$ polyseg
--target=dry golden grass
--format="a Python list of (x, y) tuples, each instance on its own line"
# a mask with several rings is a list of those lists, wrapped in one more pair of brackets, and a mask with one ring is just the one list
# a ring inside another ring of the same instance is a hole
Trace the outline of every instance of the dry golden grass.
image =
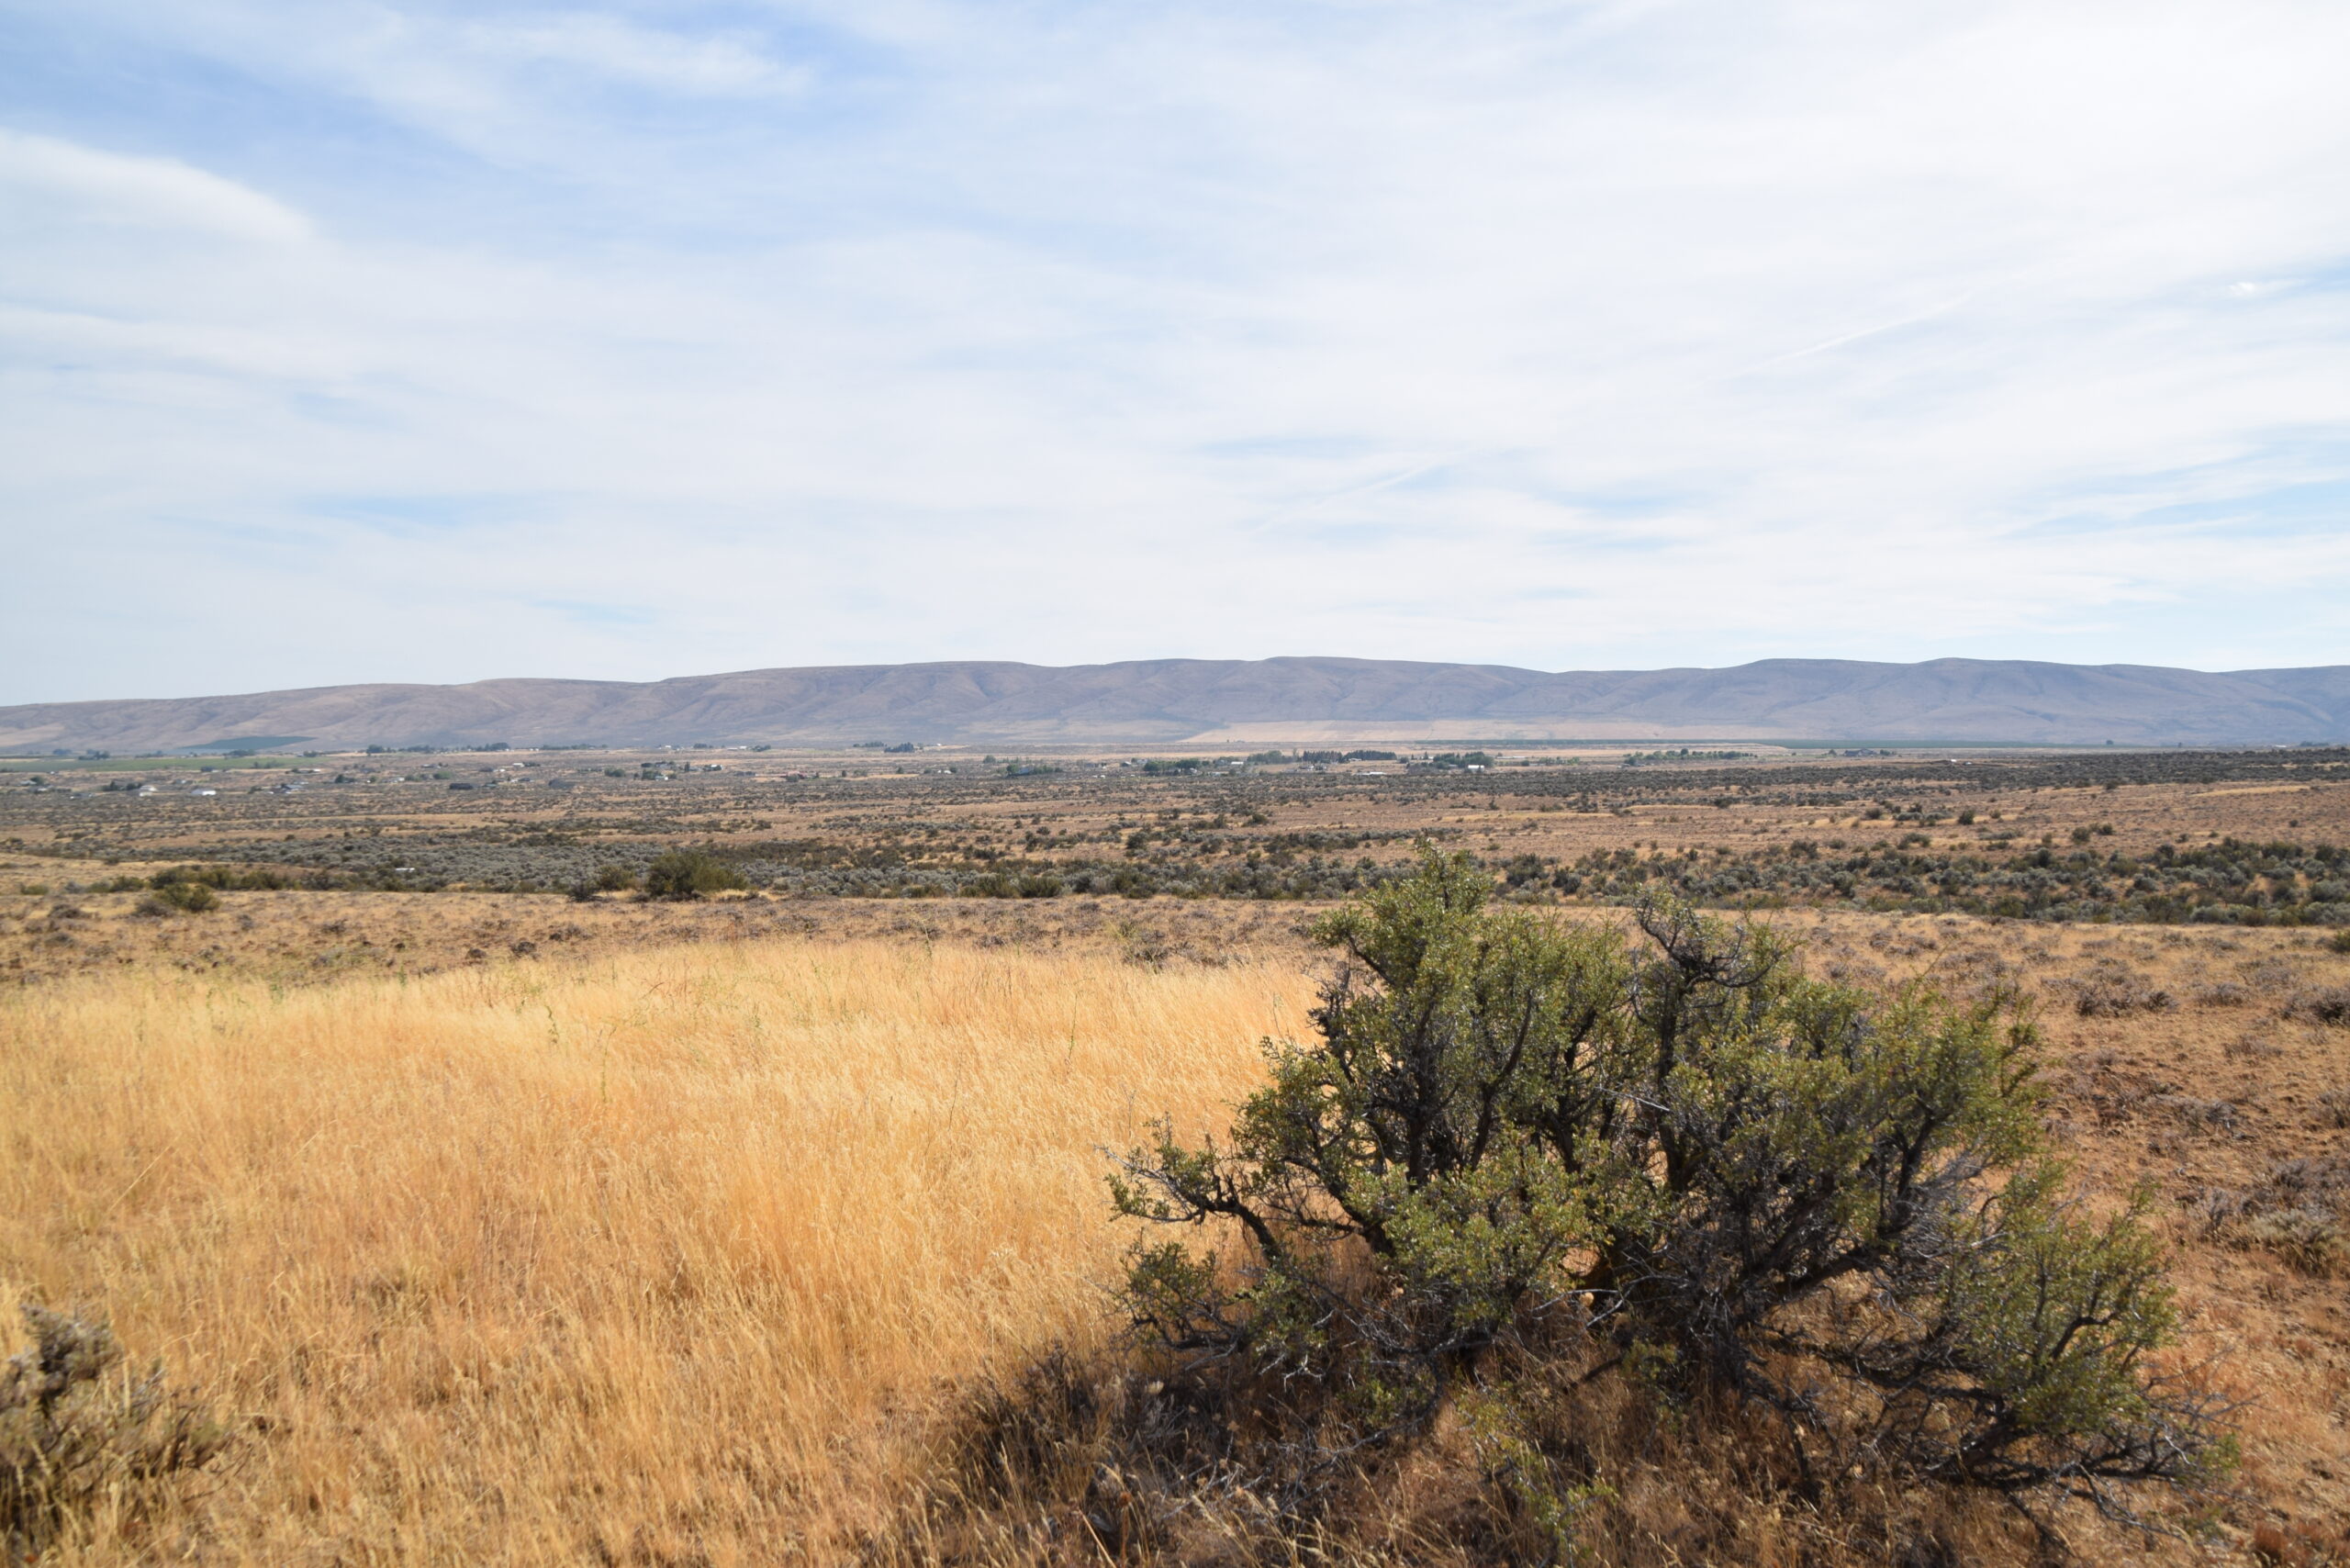
[(774, 940), (285, 989), (263, 980), (140, 969), (27, 990), (0, 1001), (0, 1289), (107, 1316), (135, 1353), (154, 1353), (246, 1429), (238, 1458), (201, 1495), (140, 1535), (103, 1523), (75, 1556), (112, 1563), (199, 1549), (206, 1561), (261, 1563), (822, 1561), (883, 1506), (933, 1388), (1058, 1338), (1098, 1335), (1120, 1238), (1107, 1219), (1099, 1146), (1132, 1139), (1153, 1114), (1214, 1126), (1259, 1072), (1258, 1038), (1303, 1027), (1308, 983), (1293, 966), (1140, 969), (1106, 957)]
[[(1163, 1110), (1205, 1131), (1258, 1080), (1260, 1036), (1304, 1032), (1312, 983), (1291, 925), (1241, 906), (626, 906), (520, 960), (492, 937), (540, 935), (567, 907), (541, 899), (236, 894), (263, 916), (206, 970), (173, 947), (0, 992), (0, 1294), (92, 1311), (241, 1424), (236, 1462), (174, 1510), (137, 1529), (102, 1519), (76, 1555), (88, 1562), (721, 1563), (840, 1560), (862, 1533), (890, 1536), (923, 1480), (942, 1395), (1057, 1342), (1098, 1339), (1123, 1236), (1108, 1218), (1101, 1155)], [(1964, 985), (2005, 971), (2042, 995), (2058, 1125), (2087, 1181), (2107, 1193), (2153, 1180), (2170, 1206), (2195, 1354), (2221, 1353), (2226, 1385), (2247, 1399), (2245, 1495), (2224, 1511), (2229, 1532), (2284, 1528), (2307, 1562), (2350, 1560), (2350, 1325), (2340, 1286), (2199, 1226), (2199, 1193), (2253, 1188), (2283, 1159), (2350, 1156), (2322, 1097), (2350, 1084), (2350, 1031), (2278, 1015), (2297, 990), (2350, 983), (2350, 961), (2302, 933), (2030, 926), (1948, 918), (1783, 915), (1817, 969), (1878, 985), (1929, 969)], [(1673, 1446), (1628, 1416), (1615, 1480), (1650, 1542), (1624, 1562), (1687, 1562), (1674, 1510), (1732, 1519), (1751, 1560), (1860, 1561), (1765, 1540), (1768, 1510), (1729, 1495), (1729, 1450)], [(473, 943), (497, 958), (412, 974), (303, 960), (366, 935), (431, 952)], [(2066, 985), (2119, 965), (2177, 999), (2165, 1010), (2083, 1017)], [(2143, 1539), (2092, 1531), (2074, 1542), (2093, 1562), (2146, 1561)], [(1175, 952), (1162, 969), (1136, 966), (1121, 930), (1145, 919)], [(199, 923), (139, 923), (94, 901), (87, 924), (193, 937)], [(1407, 1521), (1444, 1512), (1405, 1485), (1390, 1502)]]

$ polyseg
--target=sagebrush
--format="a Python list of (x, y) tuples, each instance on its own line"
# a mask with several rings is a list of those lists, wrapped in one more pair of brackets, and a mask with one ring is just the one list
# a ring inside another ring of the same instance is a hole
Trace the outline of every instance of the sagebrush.
[(159, 1368), (136, 1374), (125, 1369), (123, 1350), (108, 1327), (28, 1303), (20, 1308), (33, 1344), (0, 1365), (0, 1537), (14, 1558), (39, 1553), (101, 1506), (135, 1516), (152, 1505), (162, 1484), (205, 1467), (221, 1452), (226, 1433), (197, 1404), (170, 1390)]
[(1323, 1463), (1284, 1462), (1291, 1506), (1310, 1516), (1316, 1473), (1359, 1475), (1369, 1456), (1409, 1448), (1451, 1410), (1506, 1455), (1527, 1508), (1565, 1520), (1606, 1477), (1550, 1469), (1526, 1417), (1567, 1386), (1605, 1373), (1630, 1379), (1667, 1408), (1722, 1400), (1774, 1415), (1802, 1477), (1859, 1470), (2016, 1495), (2063, 1488), (2125, 1511), (2118, 1483), (2205, 1481), (2230, 1462), (2216, 1401), (2155, 1367), (2178, 1327), (2158, 1244), (2137, 1204), (2096, 1216), (2072, 1200), (2042, 1131), (2036, 1030), (2012, 995), (1956, 1002), (1917, 985), (1883, 996), (1805, 977), (1795, 952), (1766, 930), (1721, 923), (1662, 897), (1639, 907), (1640, 936), (1488, 908), (1491, 882), (1464, 858), (1427, 852), (1416, 875), (1324, 919), (1316, 935), (1347, 956), (1316, 1012), (1317, 1040), (1270, 1046), (1270, 1083), (1243, 1103), (1227, 1142), (1187, 1146), (1169, 1134), (1127, 1158), (1113, 1187), (1122, 1212), (1160, 1225), (1223, 1229), (1219, 1243), (1138, 1246), (1124, 1290), (1135, 1324), (1186, 1366), (1247, 1381), (1270, 1445)]

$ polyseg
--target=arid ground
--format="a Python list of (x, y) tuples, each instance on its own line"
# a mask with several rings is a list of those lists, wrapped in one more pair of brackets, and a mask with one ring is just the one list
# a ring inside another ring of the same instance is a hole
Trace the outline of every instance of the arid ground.
[[(1058, 1346), (1107, 1345), (1121, 1232), (1102, 1187), (1106, 1157), (1161, 1114), (1205, 1132), (1258, 1081), (1260, 1038), (1301, 1035), (1326, 958), (1304, 938), (1312, 915), (1433, 841), (1483, 860), (1507, 895), (1563, 920), (1618, 920), (1639, 886), (1662, 882), (1803, 937), (1813, 970), (1876, 986), (1927, 973), (1953, 992), (2009, 980), (2037, 999), (2054, 1125), (2093, 1203), (2154, 1189), (2189, 1319), (2185, 1354), (2237, 1399), (2244, 1462), (2225, 1494), (2148, 1503), (2161, 1536), (2055, 1509), (2065, 1548), (2087, 1560), (2350, 1562), (2350, 958), (2332, 908), (2350, 899), (2350, 759), (2336, 752), (1620, 759), (1494, 749), (1474, 769), (1390, 760), (1227, 767), (1198, 759), (677, 752), (13, 763), (0, 785), (0, 1291), (109, 1322), (230, 1430), (218, 1462), (164, 1495), (128, 1490), (74, 1525), (60, 1562), (732, 1563), (876, 1558), (1039, 1561), (1034, 1540), (934, 1534), (938, 1430), (968, 1391)], [(1707, 1499), (1665, 1443), (1617, 1487), (1657, 1561), (1866, 1561), (1788, 1502), (1767, 1528)], [(594, 889), (594, 874), (682, 846), (730, 858), (751, 886), (688, 902)], [(1991, 1518), (1966, 1525), (1967, 1561), (2027, 1561), (2051, 1543)], [(155, 892), (182, 866), (225, 884), (195, 913)], [(1445, 1561), (1423, 1522), (1396, 1539), (1395, 1561)]]

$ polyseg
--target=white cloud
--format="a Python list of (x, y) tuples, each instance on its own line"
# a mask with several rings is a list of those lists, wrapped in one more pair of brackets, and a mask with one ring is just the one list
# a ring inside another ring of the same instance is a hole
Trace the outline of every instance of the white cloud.
[(455, 34), (464, 46), (485, 56), (574, 67), (606, 77), (687, 94), (733, 95), (788, 89), (804, 79), (739, 39), (723, 37), (685, 37), (590, 13), (569, 13), (500, 24), (460, 23)]
[[(1909, 658), (1951, 652), (2212, 664), (2337, 660), (2350, 598), (2350, 106), (2328, 77), (2350, 42), (2350, 12), (2275, 0), (1861, 9), (1821, 4), (1080, 6), (957, 4), (550, 12), (189, 0), (162, 23), (178, 55), (249, 73), (255, 124), (173, 164), (94, 151), (194, 134), (159, 118), (136, 138), (23, 139), (39, 169), (135, 167), (138, 202), (77, 174), (28, 243), (0, 247), (0, 403), (8, 410), (11, 554), (62, 580), (107, 579), (129, 625), (73, 677), (79, 695), (127, 689), (176, 596), (268, 599), (267, 626), (215, 625), (170, 667), (184, 689), (374, 677), (658, 673), (827, 659), (1337, 652), (1617, 666), (1806, 653)], [(235, 211), (238, 196), (283, 219), (127, 241), (124, 212)], [(91, 48), (151, 8), (92, 0), (75, 35)], [(13, 622), (29, 649), (90, 612), (62, 601)], [(279, 131), (298, 106), (326, 150), (306, 158)], [(11, 656), (21, 697), (59, 691), (56, 676)], [(650, 605), (651, 624), (562, 612), (595, 604)], [(308, 242), (223, 251), (196, 233), (298, 238)]]
[(0, 191), (6, 191), (17, 224), (48, 220), (115, 227), (190, 230), (247, 241), (281, 243), (305, 239), (309, 227), (300, 214), (260, 192), (175, 160), (124, 155), (48, 137), (0, 129)]

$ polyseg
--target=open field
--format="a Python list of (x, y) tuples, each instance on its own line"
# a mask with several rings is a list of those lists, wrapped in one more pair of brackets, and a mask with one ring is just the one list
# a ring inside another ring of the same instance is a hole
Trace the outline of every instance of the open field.
[[(144, 892), (91, 889), (182, 858), (250, 866), (289, 834), (313, 870), (360, 821), (401, 842), (404, 866), (484, 828), (516, 853), (561, 810), (594, 859), (610, 849), (581, 819), (655, 796), (666, 842), (718, 843), (753, 807), (849, 857), (951, 816), (963, 867), (1072, 865), (1111, 846), (1134, 864), (1270, 859), (1278, 835), (1372, 831), (1382, 863), (1430, 833), (1503, 870), (1524, 845), (1557, 862), (1629, 850), (1639, 862), (1807, 835), (1877, 845), (2012, 831), (2023, 847), (2105, 823), (2131, 855), (2211, 842), (2350, 842), (2350, 793), (2322, 756), (2207, 764), (2202, 778), (2020, 783), (1972, 794), (1978, 823), (1956, 823), (1946, 780), (1889, 763), (1858, 784), (1740, 783), (1729, 769), (1616, 769), (1595, 812), (1527, 781), (1395, 774), (1333, 788), (1329, 775), (858, 778), (755, 783), (613, 780), (554, 807), (520, 788), (455, 814), (399, 800), (398, 786), (192, 799), (168, 822), (100, 814), (154, 802), (60, 791), (6, 801), (16, 850), (0, 899), (0, 1289), (103, 1316), (236, 1428), (228, 1462), (145, 1522), (97, 1523), (85, 1562), (766, 1563), (968, 1549), (916, 1527), (940, 1428), (966, 1390), (1058, 1344), (1104, 1344), (1121, 1233), (1102, 1193), (1103, 1155), (1161, 1112), (1206, 1131), (1259, 1080), (1260, 1036), (1302, 1033), (1324, 958), (1301, 935), (1316, 897), (823, 897), (805, 881), (686, 904), (472, 890), (227, 890), (208, 913), (140, 913)], [(2061, 1526), (2088, 1561), (2251, 1561), (2255, 1532), (2288, 1561), (2350, 1562), (2350, 962), (2324, 925), (1997, 918), (1863, 907), (1864, 896), (1758, 913), (1805, 941), (1813, 971), (1876, 986), (1928, 972), (1954, 991), (2009, 979), (2038, 999), (2056, 1131), (2093, 1195), (2154, 1186), (2199, 1356), (2245, 1405), (2239, 1492), (2208, 1506), (2196, 1542), (2153, 1542), (2074, 1512)], [(1851, 1561), (1779, 1498), (1776, 1526), (1705, 1495), (1667, 1445), (1630, 1466), (1617, 1506), (1652, 1545), (1634, 1561)], [(1612, 899), (1545, 883), (1522, 890), (1560, 920), (1619, 920)], [(2026, 1560), (2029, 1540), (1986, 1518), (1959, 1561)], [(1093, 846), (1023, 848), (1041, 827)]]
[[(1149, 1114), (1209, 1126), (1255, 1080), (1257, 1037), (1302, 1028), (1310, 976), (1287, 945), (1136, 963), (1108, 944), (976, 943), (893, 937), (779, 935), (479, 965), (426, 977), (349, 975), (295, 988), (236, 969), (195, 974), (149, 966), (19, 991), (6, 1005), (7, 1119), (0, 1274), (21, 1295), (97, 1309), (248, 1428), (232, 1464), (163, 1529), (196, 1531), (212, 1561), (386, 1562), (770, 1561), (837, 1552), (918, 1480), (916, 1435), (939, 1390), (1062, 1339), (1098, 1340), (1119, 1237), (1106, 1216), (1099, 1148), (1133, 1139)], [(1818, 967), (1868, 980), (1935, 966), (1957, 979), (2011, 965), (2046, 996), (2062, 1129), (2099, 1191), (2161, 1186), (2200, 1348), (2223, 1353), (2222, 1377), (2248, 1398), (2246, 1497), (2224, 1510), (2234, 1537), (2278, 1520), (2350, 1551), (2328, 1525), (2350, 1512), (2350, 1338), (2337, 1282), (2214, 1225), (2214, 1194), (2260, 1194), (2285, 1161), (2350, 1156), (2330, 1094), (2350, 1085), (2350, 1030), (2279, 1013), (2279, 1002), (2350, 983), (2350, 964), (2300, 934), (2034, 929), (1960, 920), (1792, 917)], [(2126, 974), (2177, 1001), (2082, 1016), (2077, 1000)], [(153, 1533), (93, 1549), (103, 1562), (158, 1550)]]
[[(1102, 1218), (1098, 1146), (1133, 1139), (1148, 1113), (1212, 1120), (1254, 1074), (1259, 1036), (1298, 1027), (1307, 988), (1294, 969), (1248, 965), (1162, 972), (1116, 962), (920, 946), (773, 942), (635, 954), (557, 969), (513, 964), (408, 981), (370, 978), (289, 991), (258, 980), (163, 975), (46, 988), (8, 1003), (0, 1272), (12, 1291), (54, 1304), (90, 1304), (250, 1428), (241, 1455), (196, 1505), (209, 1557), (251, 1562), (400, 1562), (776, 1561), (867, 1525), (908, 1453), (891, 1444), (893, 1412), (1006, 1353), (1097, 1330), (1116, 1244)], [(100, 1562), (165, 1548), (99, 1541)]]

